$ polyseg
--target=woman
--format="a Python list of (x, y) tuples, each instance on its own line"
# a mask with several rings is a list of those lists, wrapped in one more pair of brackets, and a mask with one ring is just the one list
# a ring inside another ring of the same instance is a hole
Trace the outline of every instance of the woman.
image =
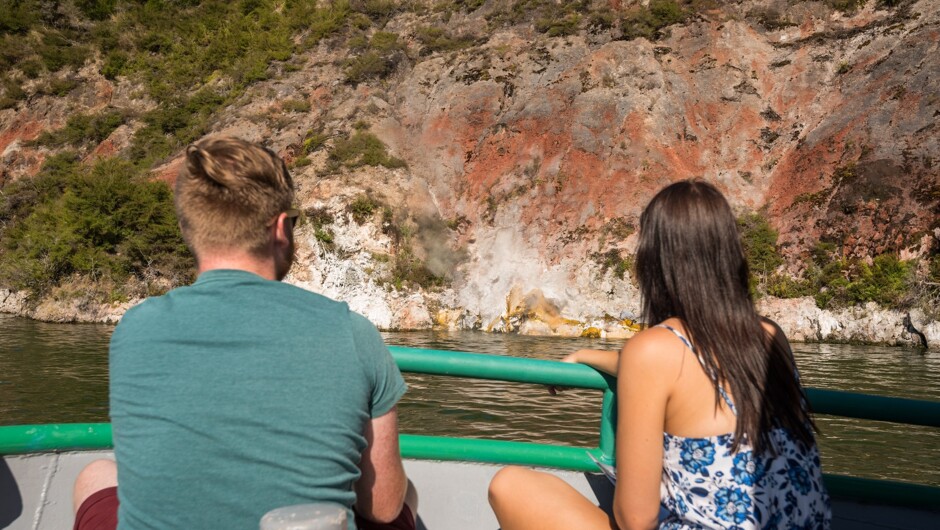
[(716, 188), (702, 181), (681, 181), (664, 188), (652, 200), (641, 215), (636, 273), (642, 296), (644, 322), (657, 323), (630, 339), (620, 353), (582, 350), (566, 358), (617, 375), (618, 425), (616, 444), (618, 478), (614, 493), (613, 519), (563, 481), (551, 475), (517, 467), (502, 469), (490, 484), (490, 501), (503, 530), (554, 529), (829, 528), (829, 499), (824, 489), (812, 422), (788, 342), (778, 326), (756, 314), (748, 289), (748, 271), (734, 216), (726, 200)]

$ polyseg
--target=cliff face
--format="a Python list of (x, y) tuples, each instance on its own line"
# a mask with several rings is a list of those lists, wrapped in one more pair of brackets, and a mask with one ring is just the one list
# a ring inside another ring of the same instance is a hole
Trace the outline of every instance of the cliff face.
[[(451, 15), (447, 31), (478, 43), (462, 50), (430, 53), (414, 35), (437, 14), (404, 13), (390, 19), (382, 31), (398, 34), (406, 56), (387, 79), (352, 84), (342, 81), (350, 51), (343, 39), (326, 40), (305, 55), (302, 67), (254, 85), (234, 104), (217, 114), (210, 132), (237, 135), (270, 145), (292, 163), (301, 202), (315, 221), (301, 229), (299, 260), (289, 280), (344, 300), (386, 328), (420, 328), (434, 325), (551, 334), (603, 333), (626, 336), (639, 301), (628, 272), (640, 210), (656, 190), (677, 179), (702, 178), (719, 186), (739, 212), (763, 210), (776, 230), (789, 272), (799, 272), (818, 241), (832, 242), (847, 256), (866, 258), (895, 252), (908, 260), (940, 249), (940, 49), (940, 3), (926, 0), (885, 9), (874, 1), (849, 14), (816, 2), (745, 2), (703, 11), (684, 23), (672, 26), (658, 39), (617, 40), (614, 31), (593, 28), (552, 38), (525, 24), (494, 28), (486, 23), (498, 3)], [(0, 144), (4, 179), (13, 180), (35, 173), (49, 150), (23, 143), (63, 123), (69, 114), (111, 107), (149, 108), (130, 81), (107, 82), (92, 64), (78, 73), (82, 83), (65, 99), (46, 96), (0, 113)], [(336, 168), (335, 142), (363, 128), (376, 135), (407, 167)], [(443, 282), (425, 288), (395, 280), (402, 252)], [(138, 123), (124, 124), (85, 156), (121, 155)], [(170, 160), (154, 169), (157, 177), (172, 180), (178, 162)], [(286, 110), (284, 102), (297, 98), (310, 104), (305, 111)], [(312, 131), (323, 136), (323, 149), (308, 149)], [(362, 216), (351, 205), (364, 197), (369, 201)], [(630, 3), (610, 2), (615, 11), (632, 9)]]

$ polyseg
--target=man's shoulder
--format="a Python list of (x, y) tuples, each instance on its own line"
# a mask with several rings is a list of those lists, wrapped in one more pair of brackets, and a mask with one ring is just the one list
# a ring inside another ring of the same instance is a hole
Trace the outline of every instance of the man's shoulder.
[(349, 308), (347, 303), (339, 300), (336, 300), (327, 296), (300, 286), (282, 281), (278, 282), (268, 280), (267, 285), (273, 289), (278, 290), (280, 294), (301, 299), (309, 303), (318, 305), (327, 306), (337, 309), (341, 309), (348, 312)]

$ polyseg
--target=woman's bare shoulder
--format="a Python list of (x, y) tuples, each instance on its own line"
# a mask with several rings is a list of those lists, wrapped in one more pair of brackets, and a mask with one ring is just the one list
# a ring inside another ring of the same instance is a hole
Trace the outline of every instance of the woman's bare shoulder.
[[(654, 326), (646, 329), (635, 335), (625, 343), (621, 353), (621, 364), (644, 365), (651, 368), (663, 369), (672, 366), (678, 368), (681, 364), (683, 355), (686, 348), (679, 338), (669, 329)], [(684, 331), (679, 329), (680, 334)]]

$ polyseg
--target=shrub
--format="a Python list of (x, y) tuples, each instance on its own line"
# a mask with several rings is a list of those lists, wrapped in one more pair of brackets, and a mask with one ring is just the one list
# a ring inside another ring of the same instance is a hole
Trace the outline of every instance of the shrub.
[(636, 8), (626, 14), (621, 20), (622, 37), (627, 40), (643, 37), (653, 41), (662, 35), (662, 30), (671, 25), (684, 21), (688, 15), (675, 0), (652, 0), (647, 7)]
[(356, 57), (346, 61), (346, 81), (355, 84), (369, 80), (385, 78), (393, 72), (403, 57), (404, 46), (398, 39), (398, 34), (378, 31), (372, 36), (365, 51)]
[(858, 265), (849, 283), (846, 287), (846, 296), (849, 302), (862, 303), (872, 301), (888, 307), (897, 307), (903, 304), (911, 290), (913, 268), (911, 262), (899, 260), (897, 256), (889, 254), (884, 254), (874, 258), (873, 262), (870, 266), (863, 262)]
[(69, 77), (63, 78), (54, 78), (48, 81), (46, 85), (39, 90), (40, 93), (47, 95), (53, 95), (59, 97), (63, 97), (69, 94), (73, 90), (79, 86), (79, 82), (76, 80)]
[(842, 12), (853, 12), (864, 5), (868, 0), (825, 0), (826, 4), (833, 9)]
[(330, 169), (335, 171), (341, 167), (354, 168), (365, 166), (382, 166), (390, 168), (397, 168), (407, 166), (403, 160), (388, 155), (386, 146), (380, 139), (368, 132), (356, 132), (350, 138), (336, 140), (329, 156), (328, 164)]
[(310, 111), (311, 107), (310, 103), (304, 99), (289, 99), (281, 102), (281, 107), (285, 112), (298, 113), (306, 113)]
[(607, 270), (612, 270), (615, 276), (622, 280), (625, 276), (626, 272), (632, 270), (634, 265), (634, 260), (632, 256), (623, 256), (620, 249), (614, 248), (602, 253), (597, 253), (593, 255), (594, 260), (601, 266), (602, 274), (606, 274)]
[(103, 20), (108, 18), (114, 13), (116, 5), (116, 0), (76, 0), (76, 5), (84, 15), (93, 20)]
[(36, 143), (48, 146), (59, 147), (66, 145), (79, 145), (88, 142), (97, 144), (104, 140), (118, 127), (125, 121), (122, 113), (118, 111), (112, 111), (97, 115), (72, 115), (63, 128), (53, 131), (45, 131), (36, 139)]
[(131, 277), (162, 276), (172, 283), (179, 283), (191, 277), (192, 261), (179, 233), (172, 202), (172, 193), (165, 183), (140, 179), (131, 163), (117, 159), (101, 160), (92, 167), (81, 166), (73, 156), (51, 157), (39, 175), (31, 181), (19, 181), (7, 189), (2, 213), (6, 220), (0, 257), (0, 281), (12, 287), (31, 290), (35, 294), (43, 293), (76, 273), (95, 279), (107, 278), (119, 283)]
[(4, 2), (3, 7), (0, 11), (0, 35), (9, 34), (26, 34), (38, 21), (38, 13), (34, 6), (29, 2)]
[(783, 259), (778, 250), (776, 245), (778, 234), (770, 225), (766, 218), (759, 213), (750, 213), (739, 217), (737, 221), (742, 243), (748, 263), (751, 276), (750, 281), (752, 290), (759, 287), (763, 288), (773, 272), (783, 263)]
[(307, 134), (302, 143), (302, 152), (305, 154), (309, 154), (322, 148), (330, 137), (329, 135), (319, 130), (310, 130)]
[(535, 23), (535, 30), (545, 34), (550, 37), (573, 35), (578, 31), (581, 16), (577, 13), (569, 13), (565, 14), (553, 12), (547, 16), (537, 19)]
[(13, 107), (20, 101), (25, 100), (27, 96), (20, 84), (15, 79), (4, 78), (0, 84), (0, 110)]
[(400, 245), (395, 254), (391, 272), (390, 283), (398, 290), (409, 285), (419, 286), (424, 288), (439, 287), (446, 284), (446, 279), (436, 274), (429, 269), (424, 261), (417, 257), (409, 245)]
[(37, 50), (46, 68), (51, 72), (55, 72), (66, 66), (81, 67), (89, 55), (88, 49), (77, 43), (72, 39), (58, 32), (50, 32), (43, 35), (42, 41)]
[(437, 52), (445, 52), (454, 51), (468, 47), (473, 43), (473, 39), (468, 37), (456, 38), (450, 35), (442, 29), (431, 26), (425, 26), (417, 29), (415, 33), (415, 37), (423, 46), (421, 52), (423, 56)]
[(106, 79), (115, 80), (120, 75), (124, 74), (130, 57), (125, 53), (121, 51), (113, 51), (106, 56), (102, 66), (100, 72)]
[(347, 207), (347, 210), (353, 218), (357, 224), (362, 225), (372, 217), (379, 206), (377, 202), (366, 194), (361, 194)]
[(21, 60), (17, 65), (27, 78), (32, 79), (37, 79), (42, 72), (43, 67), (40, 61), (33, 59)]
[(769, 295), (781, 298), (796, 298), (815, 294), (810, 283), (799, 279), (795, 279), (783, 274), (773, 273), (765, 284), (766, 292)]
[(399, 3), (393, 0), (351, 0), (349, 4), (351, 9), (357, 12), (362, 13), (374, 20), (381, 21), (386, 20), (396, 13), (400, 8)]
[(811, 252), (811, 262), (807, 268), (803, 291), (807, 294), (814, 294), (817, 304), (820, 308), (849, 306), (869, 302), (875, 302), (887, 307), (895, 308), (909, 306), (913, 301), (915, 263), (909, 261), (902, 261), (892, 254), (885, 254), (874, 257), (871, 265), (861, 260), (844, 258), (838, 254), (836, 245), (828, 242), (819, 242)]

